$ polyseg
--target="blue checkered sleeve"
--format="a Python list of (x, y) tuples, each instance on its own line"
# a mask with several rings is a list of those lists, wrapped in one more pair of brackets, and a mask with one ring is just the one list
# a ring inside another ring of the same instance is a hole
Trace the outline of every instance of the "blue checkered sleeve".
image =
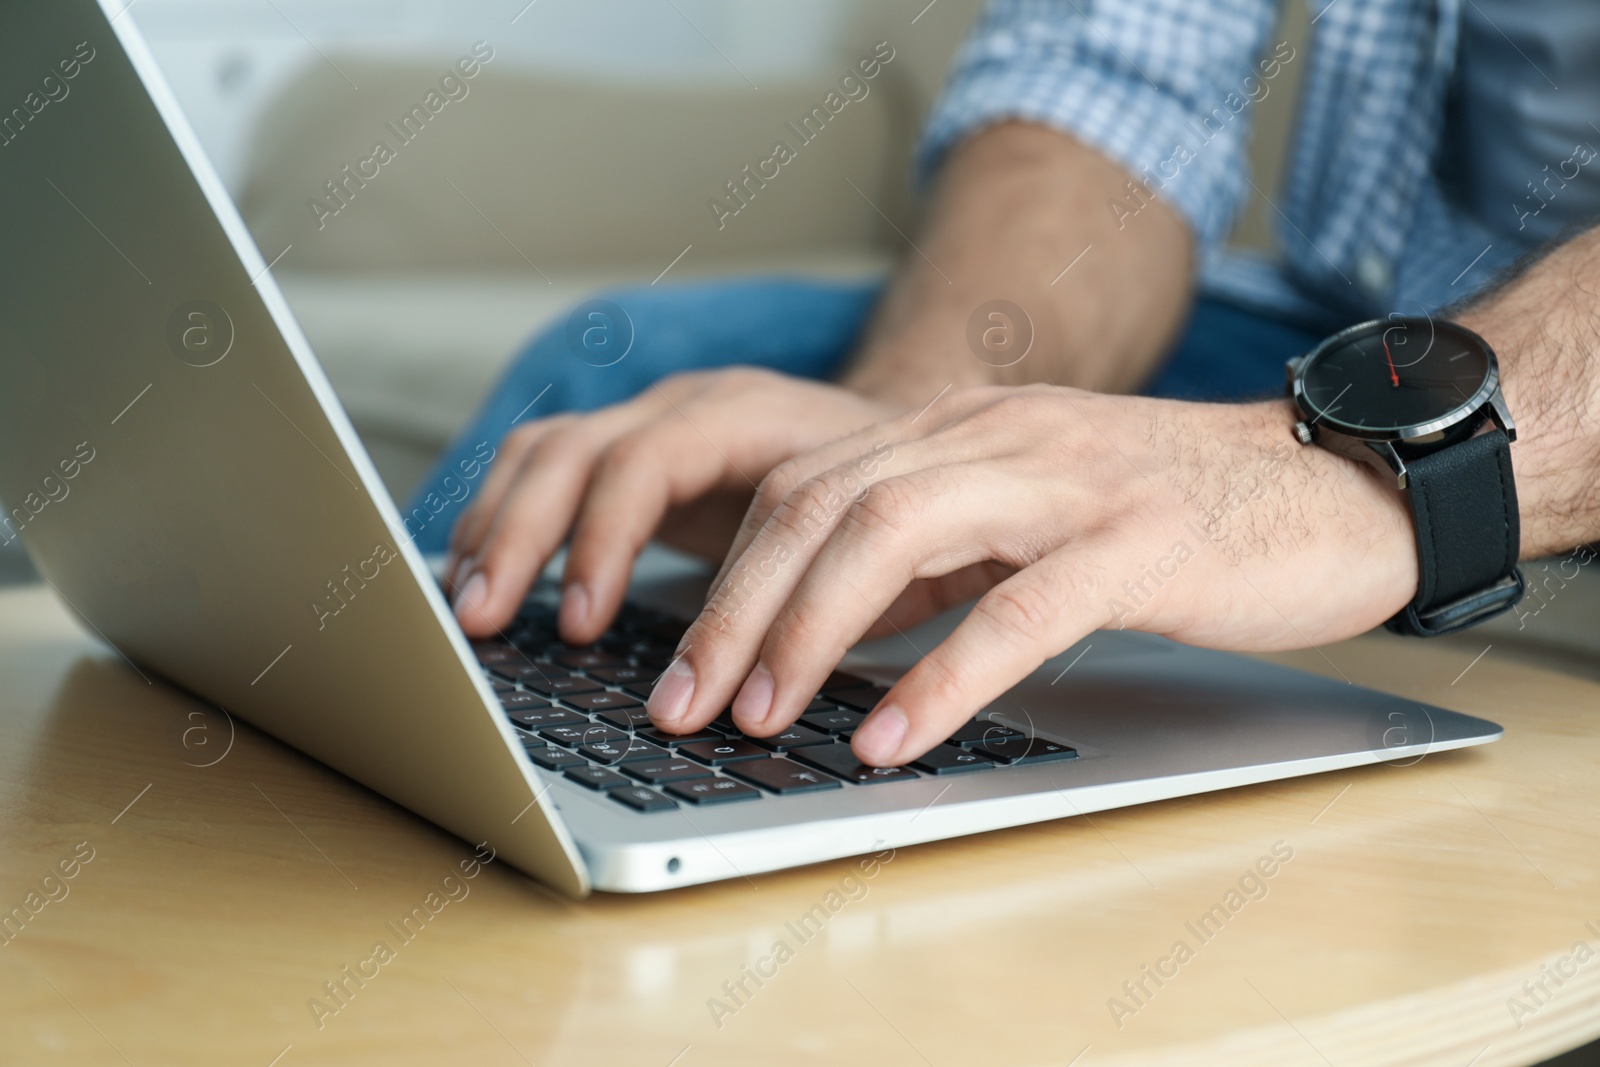
[(1248, 177), (1245, 155), (1251, 97), (1272, 90), (1264, 71), (1279, 72), (1264, 44), (1275, 18), (1274, 0), (992, 0), (955, 58), (951, 75), (932, 112), (918, 151), (918, 171), (925, 179), (954, 144), (985, 126), (1007, 120), (1035, 122), (1062, 130), (1121, 164), (1177, 209), (1204, 246), (1223, 240), (1243, 199)]

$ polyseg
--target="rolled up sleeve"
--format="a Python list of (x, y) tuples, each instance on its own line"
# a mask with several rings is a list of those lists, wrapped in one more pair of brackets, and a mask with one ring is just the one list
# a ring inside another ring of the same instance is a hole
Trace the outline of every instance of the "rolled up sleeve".
[(1257, 63), (1276, 15), (1270, 0), (993, 0), (957, 54), (948, 80), (932, 111), (918, 149), (917, 172), (925, 180), (955, 144), (984, 127), (1007, 120), (1028, 121), (1059, 129), (1111, 158), (1146, 183), (1183, 216), (1203, 246), (1219, 243), (1226, 235), (1244, 195), (1248, 174), (1245, 155), (1252, 95), (1272, 91)]

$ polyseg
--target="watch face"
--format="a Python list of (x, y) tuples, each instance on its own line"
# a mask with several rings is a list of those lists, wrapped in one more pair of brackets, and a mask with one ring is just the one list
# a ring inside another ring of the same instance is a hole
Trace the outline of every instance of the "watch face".
[(1453, 324), (1424, 318), (1393, 318), (1356, 327), (1326, 342), (1308, 358), (1300, 373), (1301, 397), (1312, 418), (1333, 428), (1372, 432), (1401, 432), (1436, 423), (1450, 424), (1452, 414), (1481, 403), (1477, 395), (1493, 371), (1490, 350), (1475, 334)]

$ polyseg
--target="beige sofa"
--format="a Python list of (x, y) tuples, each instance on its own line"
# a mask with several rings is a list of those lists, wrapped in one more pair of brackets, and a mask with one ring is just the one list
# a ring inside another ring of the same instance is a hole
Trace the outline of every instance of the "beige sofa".
[[(268, 260), (288, 249), (274, 272), (387, 482), (398, 496), (409, 491), (439, 448), (465, 422), (507, 360), (528, 336), (586, 295), (609, 286), (649, 283), (670, 266), (663, 282), (766, 270), (836, 278), (881, 273), (902, 251), (914, 214), (908, 170), (915, 133), (978, 0), (945, 0), (914, 25), (904, 5), (862, 2), (850, 28), (815, 71), (785, 81), (751, 86), (722, 76), (704, 87), (586, 82), (530, 73), (498, 55), (441, 91), (440, 82), (459, 57), (426, 62), (337, 54), (310, 66), (269, 108), (257, 134), (239, 205)], [(758, 171), (781, 139), (796, 152), (764, 185)], [(720, 219), (708, 202), (734, 203), (725, 184), (736, 179), (749, 205)], [(434, 89), (438, 111), (401, 123)], [(388, 163), (368, 163), (379, 139), (394, 151)], [(337, 181), (342, 204), (327, 189)]]

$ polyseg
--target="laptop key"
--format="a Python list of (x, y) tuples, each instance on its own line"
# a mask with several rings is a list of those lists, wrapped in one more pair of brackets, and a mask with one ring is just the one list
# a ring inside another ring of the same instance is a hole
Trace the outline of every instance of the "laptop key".
[(572, 711), (545, 704), (541, 707), (508, 711), (508, 718), (519, 728), (535, 732), (549, 726), (580, 724), (587, 724), (585, 717)]
[(986, 769), (994, 766), (994, 760), (981, 752), (941, 744), (910, 764), (918, 770), (935, 775), (944, 775)]
[(514, 620), (506, 630), (506, 640), (519, 648), (542, 648), (557, 639), (554, 613), (547, 616), (540, 616), (527, 616)]
[(537, 622), (527, 622), (507, 632), (505, 637), (517, 648), (525, 652), (531, 650), (540, 650), (557, 640), (557, 631), (553, 624), (548, 625)]
[(724, 738), (717, 741), (705, 741), (677, 746), (677, 753), (711, 766), (718, 766), (737, 761), (767, 758), (768, 752), (747, 741), (734, 738)]
[(842, 788), (839, 782), (823, 772), (797, 764), (785, 759), (772, 758), (765, 760), (751, 760), (732, 764), (726, 769), (729, 774), (780, 795), (785, 795)]
[(870, 686), (871, 682), (855, 675), (840, 671), (834, 671), (821, 685), (819, 691), (825, 693), (836, 690), (842, 690), (857, 689)]
[(595, 649), (566, 649), (552, 652), (551, 659), (558, 664), (571, 669), (586, 670), (598, 668), (627, 666), (626, 658), (617, 654)]
[(668, 747), (674, 747), (684, 744), (710, 740), (719, 742), (725, 736), (718, 732), (707, 729), (688, 734), (671, 734), (656, 728), (638, 730), (637, 736), (652, 743)]
[(853, 753), (848, 744), (837, 742), (828, 746), (810, 746), (794, 750), (789, 756), (793, 760), (810, 765), (857, 784), (875, 784), (880, 782), (915, 779), (919, 777), (916, 772), (906, 767), (880, 768), (862, 764)]
[(648, 714), (642, 706), (636, 706), (616, 710), (600, 712), (595, 716), (596, 720), (619, 729), (630, 730), (648, 727), (652, 724)]
[(1010, 727), (985, 720), (975, 719), (963, 724), (955, 730), (947, 740), (947, 744), (963, 748), (982, 746), (991, 741), (998, 742), (1014, 741), (1026, 737), (1023, 733)]
[(572, 695), (603, 691), (600, 683), (574, 675), (569, 675), (562, 677), (549, 678), (535, 677), (526, 677), (520, 680), (524, 686), (544, 696), (564, 699)]
[(705, 804), (759, 798), (762, 794), (756, 789), (746, 784), (726, 778), (714, 778), (708, 777), (668, 783), (665, 787), (667, 792), (696, 804)]
[(865, 712), (872, 710), (888, 692), (886, 688), (874, 686), (829, 692), (828, 699), (842, 706)]
[(492, 689), (496, 694), (511, 692), (515, 691), (515, 686), (510, 682), (491, 674), (487, 676)]
[(547, 744), (525, 744), (525, 750), (532, 761), (537, 765), (545, 769), (554, 771), (582, 765), (585, 761), (578, 755)]
[(727, 709), (718, 715), (712, 722), (708, 724), (708, 728), (719, 731), (725, 735), (740, 736), (743, 732), (734, 722), (731, 716), (731, 709)]
[(596, 762), (609, 765), (634, 761), (667, 759), (670, 755), (666, 750), (648, 743), (629, 738), (625, 735), (622, 739), (617, 740), (583, 744), (579, 749), (582, 754)]
[(831, 743), (832, 739), (827, 733), (797, 724), (778, 734), (768, 737), (757, 737), (751, 736), (744, 739), (756, 745), (774, 752), (784, 752), (794, 748), (812, 745)]
[(574, 747), (585, 744), (592, 744), (620, 740), (626, 738), (627, 734), (612, 727), (589, 723), (581, 722), (568, 725), (559, 725), (539, 730), (540, 736), (555, 743)]
[(512, 681), (549, 680), (569, 677), (571, 673), (554, 665), (531, 662), (519, 653), (519, 658), (515, 661), (495, 665), (491, 669), (493, 674)]
[(517, 690), (498, 694), (503, 709), (508, 712), (537, 709), (547, 709), (552, 706), (549, 700), (530, 692)]
[(802, 716), (799, 723), (820, 732), (836, 735), (850, 733), (865, 719), (861, 713), (849, 709), (837, 708), (831, 711), (814, 713)]
[(658, 672), (643, 667), (629, 666), (590, 669), (588, 673), (592, 678), (614, 686), (625, 687), (635, 684), (647, 684), (655, 678)]
[(619, 787), (632, 787), (635, 783), (622, 775), (606, 768), (593, 766), (576, 766), (565, 771), (566, 777), (581, 784), (597, 790), (607, 790)]
[(514, 625), (525, 628), (546, 629), (554, 632), (557, 626), (558, 612), (555, 602), (559, 602), (559, 590), (551, 590), (551, 602), (542, 602), (532, 598), (540, 593), (537, 588), (519, 609)]
[(701, 765), (684, 759), (671, 758), (655, 760), (625, 763), (620, 769), (625, 773), (641, 780), (652, 784), (705, 776), (705, 768)]
[(1012, 765), (1039, 763), (1076, 758), (1076, 749), (1037, 737), (1020, 737), (987, 741), (977, 749), (1000, 762)]
[(608, 796), (640, 812), (650, 812), (676, 810), (678, 806), (676, 802), (654, 790), (643, 786), (634, 785), (608, 791)]
[(642, 623), (634, 628), (637, 633), (664, 646), (669, 655), (681, 640), (690, 623), (679, 619), (663, 615), (659, 615), (651, 621)]
[(643, 707), (638, 699), (625, 694), (605, 691), (564, 695), (560, 698), (567, 705), (587, 711), (600, 711), (616, 708)]

